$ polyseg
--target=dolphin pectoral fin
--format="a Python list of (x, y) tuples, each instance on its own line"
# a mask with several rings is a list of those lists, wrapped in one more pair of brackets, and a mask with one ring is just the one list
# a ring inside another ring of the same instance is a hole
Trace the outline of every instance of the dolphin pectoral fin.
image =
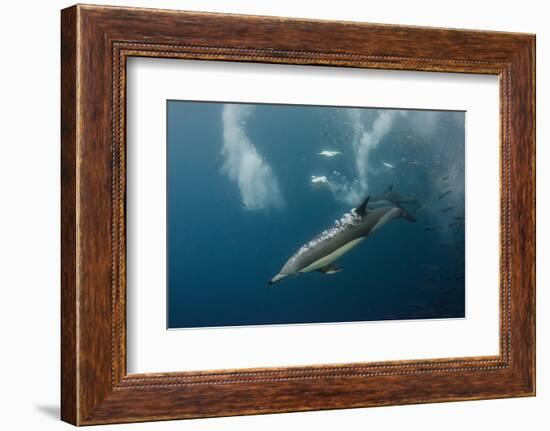
[(343, 269), (339, 266), (338, 265), (331, 263), (333, 264), (330, 264), (318, 269), (317, 271), (322, 273), (325, 274), (334, 274), (342, 271)]

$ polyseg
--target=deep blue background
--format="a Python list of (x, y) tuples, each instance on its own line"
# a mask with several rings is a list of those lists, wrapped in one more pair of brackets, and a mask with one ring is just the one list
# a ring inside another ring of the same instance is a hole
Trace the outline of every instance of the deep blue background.
[[(420, 192), (423, 206), (417, 213), (418, 223), (410, 223), (402, 219), (392, 221), (350, 252), (339, 262), (344, 270), (336, 275), (325, 275), (315, 272), (287, 279), (271, 287), (266, 283), (302, 244), (329, 226), (352, 206), (336, 199), (329, 190), (313, 188), (309, 177), (337, 171), (353, 176), (355, 167), (351, 145), (353, 134), (346, 123), (339, 121), (343, 111), (336, 108), (275, 105), (256, 105), (255, 113), (246, 121), (246, 134), (271, 166), (278, 180), (285, 203), (284, 208), (255, 211), (243, 207), (238, 186), (223, 173), (221, 151), (223, 142), (222, 103), (167, 101), (168, 178), (168, 328), (218, 326), (464, 317), (464, 226), (446, 227), (464, 210), (464, 113), (411, 111), (404, 117), (397, 117), (390, 131), (371, 154), (371, 163), (377, 169), (370, 178), (370, 193), (381, 193), (389, 184), (402, 193)], [(450, 195), (440, 200), (441, 179), (448, 175), (450, 171), (458, 181)], [(328, 159), (317, 156), (319, 151), (326, 148), (342, 150), (343, 156)], [(394, 163), (395, 169), (382, 169), (381, 160)], [(419, 127), (427, 114), (430, 127)], [(449, 206), (456, 208), (446, 213), (440, 211)]]

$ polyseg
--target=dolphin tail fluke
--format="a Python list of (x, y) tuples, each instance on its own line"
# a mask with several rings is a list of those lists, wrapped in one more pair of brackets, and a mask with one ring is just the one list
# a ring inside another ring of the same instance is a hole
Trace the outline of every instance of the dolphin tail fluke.
[(413, 214), (409, 212), (403, 208), (401, 208), (402, 210), (402, 217), (406, 220), (410, 222), (416, 222), (417, 220), (415, 214)]
[(268, 283), (270, 285), (272, 285), (285, 278), (288, 277), (288, 274), (281, 274), (279, 273), (271, 279)]

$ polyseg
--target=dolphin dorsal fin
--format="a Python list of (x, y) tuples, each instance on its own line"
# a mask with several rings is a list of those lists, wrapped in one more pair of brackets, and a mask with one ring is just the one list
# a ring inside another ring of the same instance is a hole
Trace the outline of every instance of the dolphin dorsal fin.
[(355, 209), (356, 215), (357, 213), (360, 217), (364, 217), (367, 213), (367, 205), (370, 198), (370, 196), (369, 196)]

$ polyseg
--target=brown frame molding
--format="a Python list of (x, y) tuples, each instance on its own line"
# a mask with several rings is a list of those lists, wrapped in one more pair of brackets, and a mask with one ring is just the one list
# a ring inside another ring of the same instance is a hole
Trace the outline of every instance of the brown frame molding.
[[(158, 10), (78, 5), (62, 10), (61, 177), (62, 234), (61, 419), (76, 425), (375, 406), (535, 395), (535, 35), (431, 28)], [(145, 374), (126, 374), (125, 265), (125, 136), (126, 58), (136, 56), (271, 63), (492, 74), (500, 76), (501, 134), (501, 208), (500, 355), (493, 357), (444, 358), (431, 360), (342, 364), (298, 367)]]

